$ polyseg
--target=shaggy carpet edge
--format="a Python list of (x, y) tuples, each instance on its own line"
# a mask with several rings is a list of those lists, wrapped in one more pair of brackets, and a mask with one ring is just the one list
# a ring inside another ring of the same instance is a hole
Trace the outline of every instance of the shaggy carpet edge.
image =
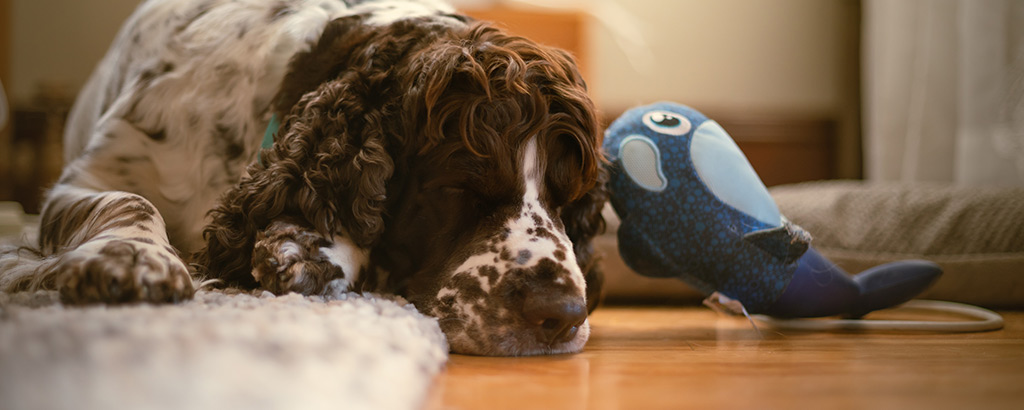
[(128, 408), (143, 409), (267, 409), (298, 408), (397, 409), (422, 407), (433, 380), (447, 362), (448, 346), (436, 320), (421, 314), (401, 298), (339, 292), (325, 297), (220, 291), (198, 291), (193, 300), (175, 305), (150, 305), (67, 307), (60, 304), (55, 292), (0, 294), (0, 409), (63, 408), (90, 409)]

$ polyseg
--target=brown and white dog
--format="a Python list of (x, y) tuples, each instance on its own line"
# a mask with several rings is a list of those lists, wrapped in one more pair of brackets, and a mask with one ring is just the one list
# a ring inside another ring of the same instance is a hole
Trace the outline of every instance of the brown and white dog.
[[(447, 5), (431, 1), (284, 0), (148, 0), (129, 18), (77, 101), (65, 134), (65, 172), (47, 196), (41, 224), (37, 263), (24, 263), (26, 251), (7, 252), (0, 290), (57, 289), (66, 303), (171, 302), (191, 297), (194, 277), (217, 278), (221, 284), (316, 295), (337, 288), (394, 293), (408, 298), (421, 312), (437, 317), (455, 352), (494, 355), (522, 355), (579, 351), (589, 335), (587, 313), (597, 302), (601, 280), (590, 241), (604, 226), (599, 212), (605, 200), (598, 125), (592, 103), (570, 56), (459, 15)], [(260, 150), (262, 136), (273, 116), (282, 119), (271, 149)]]

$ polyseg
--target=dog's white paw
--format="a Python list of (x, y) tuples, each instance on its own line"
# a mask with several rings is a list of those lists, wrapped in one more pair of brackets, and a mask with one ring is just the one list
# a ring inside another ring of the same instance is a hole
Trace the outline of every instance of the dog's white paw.
[(278, 221), (258, 235), (253, 254), (252, 265), (252, 274), (262, 287), (278, 295), (293, 292), (307, 295), (324, 293), (331, 281), (347, 278), (343, 267), (331, 262), (329, 255), (323, 251), (331, 246), (331, 242), (314, 233), (302, 229), (294, 225)]

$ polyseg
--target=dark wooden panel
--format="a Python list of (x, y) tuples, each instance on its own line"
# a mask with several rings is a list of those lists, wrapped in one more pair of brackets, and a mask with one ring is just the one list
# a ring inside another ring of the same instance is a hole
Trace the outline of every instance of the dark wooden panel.
[[(6, 0), (0, 0), (0, 80), (4, 85), (5, 89), (10, 87), (12, 83), (10, 76), (12, 22), (11, 13), (11, 2)], [(8, 115), (8, 124), (0, 126), (0, 201), (10, 199), (12, 192), (12, 187), (10, 183), (11, 177), (10, 157), (11, 153), (11, 140), (10, 136), (11, 124), (11, 119)]]
[[(747, 157), (753, 167), (767, 186), (826, 179), (833, 179), (837, 177), (836, 154), (836, 121), (824, 118), (797, 116), (749, 116), (726, 113), (711, 113), (706, 114), (717, 122), (727, 131)], [(614, 115), (606, 115), (604, 123), (609, 125), (621, 112)]]
[(26, 108), (19, 108), (12, 110), (13, 130), (9, 154), (10, 178), (4, 181), (10, 188), (9, 196), (2, 199), (20, 202), (27, 213), (36, 213), (40, 211), (41, 201), (44, 191), (55, 183), (59, 177), (63, 165), (62, 150), (62, 135), (65, 119), (68, 112), (66, 106), (53, 106), (48, 109)]
[(836, 124), (832, 120), (811, 118), (742, 118), (720, 115), (714, 117), (735, 140), (763, 181), (768, 186), (807, 181), (837, 178), (837, 171), (835, 156)]
[(475, 19), (492, 22), (513, 34), (524, 37), (545, 45), (560, 48), (572, 54), (577, 61), (581, 74), (585, 79), (589, 79), (587, 67), (587, 59), (585, 43), (585, 16), (581, 13), (551, 10), (537, 11), (498, 6), (484, 8), (460, 10)]

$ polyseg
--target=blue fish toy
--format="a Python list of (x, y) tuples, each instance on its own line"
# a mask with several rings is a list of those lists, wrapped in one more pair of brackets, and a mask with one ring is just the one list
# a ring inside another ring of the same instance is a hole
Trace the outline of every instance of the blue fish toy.
[(762, 181), (728, 133), (717, 123), (692, 108), (675, 103), (663, 102), (628, 110), (607, 128), (604, 145), (610, 164), (611, 203), (622, 222), (618, 232), (619, 250), (628, 267), (645, 276), (679, 278), (708, 295), (716, 292), (741, 303), (748, 313), (761, 313), (781, 317), (813, 317), (839, 315), (858, 317), (871, 311), (903, 303), (928, 288), (941, 274), (941, 269), (931, 262), (914, 260), (880, 265), (852, 277), (810, 247), (811, 235), (784, 218)]

